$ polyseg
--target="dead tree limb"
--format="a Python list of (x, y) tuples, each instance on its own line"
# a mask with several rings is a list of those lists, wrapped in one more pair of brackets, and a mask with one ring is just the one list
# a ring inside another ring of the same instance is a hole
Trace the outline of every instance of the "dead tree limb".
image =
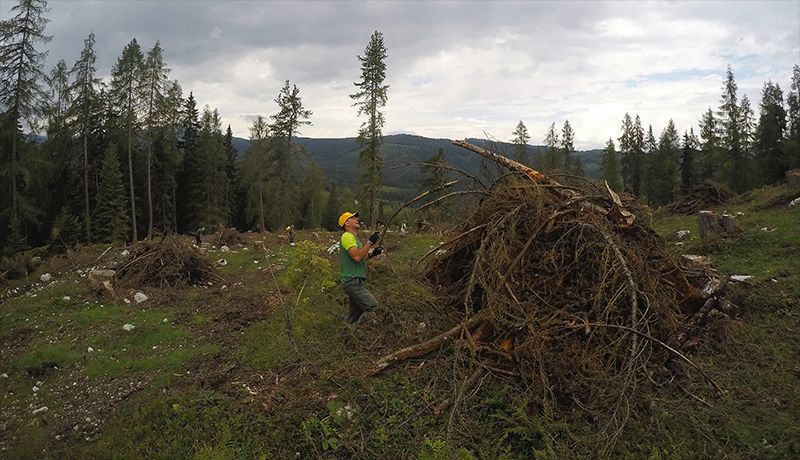
[[(462, 140), (452, 140), (453, 144), (474, 152), (507, 168), (523, 175), (540, 184), (551, 185), (561, 185), (554, 180), (541, 172), (491, 151), (474, 145)], [(635, 216), (622, 206), (621, 201), (616, 193), (610, 190), (606, 184), (606, 189), (612, 204), (610, 210), (602, 207), (593, 203), (583, 203), (580, 205), (590, 211), (604, 215), (621, 227), (630, 227), (635, 220)], [(575, 197), (575, 192), (567, 188), (556, 187), (547, 189), (557, 196), (565, 200)]]
[(372, 374), (376, 374), (393, 364), (408, 359), (423, 356), (438, 348), (454, 339), (465, 328), (468, 330), (473, 328), (485, 319), (482, 314), (464, 322), (459, 324), (439, 335), (427, 341), (401, 349), (379, 359), (372, 368)]
[(426, 191), (419, 194), (413, 198), (401, 204), (398, 208), (387, 221), (384, 226), (381, 232), (380, 236), (379, 241), (382, 241), (389, 226), (391, 222), (399, 213), (403, 209), (425, 197), (431, 194), (444, 189), (458, 183), (458, 180), (453, 180), (443, 184), (438, 188)]

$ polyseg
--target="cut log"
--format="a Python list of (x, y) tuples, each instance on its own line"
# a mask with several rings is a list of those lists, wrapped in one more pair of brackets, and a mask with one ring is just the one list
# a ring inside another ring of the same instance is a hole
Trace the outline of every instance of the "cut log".
[(742, 233), (742, 229), (738, 226), (737, 215), (724, 214), (720, 215), (713, 211), (699, 211), (698, 216), (699, 233), (701, 240), (708, 240), (738, 235)]

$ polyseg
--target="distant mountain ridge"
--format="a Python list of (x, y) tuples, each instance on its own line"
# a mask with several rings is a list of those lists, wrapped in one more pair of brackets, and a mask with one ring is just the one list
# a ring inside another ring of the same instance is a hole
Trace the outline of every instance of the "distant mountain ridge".
[[(470, 173), (478, 173), (480, 169), (480, 156), (452, 144), (451, 139), (435, 139), (409, 134), (396, 134), (383, 137), (382, 151), (385, 165), (383, 179), (383, 184), (389, 187), (403, 189), (416, 188), (420, 180), (420, 172), (417, 164), (425, 161), (437, 152), (439, 148), (444, 148), (444, 157), (449, 163)], [(299, 137), (294, 140), (303, 146), (309, 155), (320, 167), (325, 175), (331, 180), (346, 184), (356, 181), (360, 175), (359, 166), (359, 150), (355, 137), (341, 138), (311, 138)], [(591, 178), (599, 178), (599, 162), (602, 151), (598, 149), (576, 152), (583, 164), (587, 176)], [(505, 156), (512, 156), (514, 144), (506, 142), (491, 142), (484, 139), (466, 139), (471, 143), (492, 149)], [(233, 142), (240, 157), (249, 150), (250, 140), (234, 137)], [(533, 158), (544, 150), (544, 146), (528, 146), (529, 158)]]

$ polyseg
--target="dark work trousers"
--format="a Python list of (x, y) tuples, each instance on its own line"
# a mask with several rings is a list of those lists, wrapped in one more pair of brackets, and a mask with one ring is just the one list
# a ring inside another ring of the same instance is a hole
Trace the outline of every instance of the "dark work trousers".
[(371, 310), (377, 306), (377, 301), (373, 295), (363, 286), (364, 278), (353, 278), (342, 283), (342, 288), (348, 296), (350, 312), (346, 321), (351, 324), (357, 322), (360, 318), (362, 314)]

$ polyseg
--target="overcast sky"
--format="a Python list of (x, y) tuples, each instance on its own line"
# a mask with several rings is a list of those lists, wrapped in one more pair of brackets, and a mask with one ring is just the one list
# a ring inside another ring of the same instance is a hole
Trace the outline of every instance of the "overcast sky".
[[(681, 131), (695, 125), (707, 107), (717, 108), (727, 65), (731, 65), (742, 97), (746, 93), (757, 112), (764, 81), (773, 80), (787, 93), (793, 64), (800, 64), (800, 1), (636, 2), (501, 1), (424, 2), (420, 1), (330, 2), (117, 0), (49, 0), (49, 67), (62, 57), (71, 66), (78, 57), (87, 34), (95, 32), (98, 73), (105, 78), (124, 47), (134, 36), (146, 52), (159, 39), (173, 79), (179, 80), (186, 96), (191, 90), (200, 104), (217, 108), (236, 136), (246, 137), (253, 117), (277, 112), (274, 100), (285, 78), (298, 86), (305, 107), (313, 111), (312, 124), (301, 131), (307, 137), (354, 137), (361, 122), (349, 97), (361, 72), (355, 55), (362, 54), (373, 30), (382, 31), (388, 51), (386, 83), (390, 85), (384, 134), (403, 132), (438, 138), (492, 137), (509, 141), (518, 120), (524, 121), (531, 135), (531, 144), (541, 144), (551, 122), (560, 128), (566, 118), (574, 128), (578, 149), (601, 147), (609, 137), (617, 138), (624, 113), (640, 114), (645, 125), (652, 124), (657, 136), (671, 117)], [(2, 1), (2, 18), (8, 18), (11, 0)]]

